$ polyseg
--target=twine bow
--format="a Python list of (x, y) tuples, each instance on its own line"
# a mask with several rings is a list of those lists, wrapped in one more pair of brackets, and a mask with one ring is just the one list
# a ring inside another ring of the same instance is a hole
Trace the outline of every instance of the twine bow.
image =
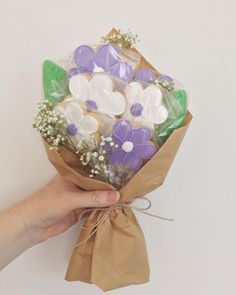
[(82, 226), (82, 229), (86, 230), (90, 230), (92, 229), (91, 233), (83, 240), (79, 242), (74, 247), (78, 247), (83, 244), (91, 238), (97, 231), (104, 221), (114, 209), (121, 208), (119, 209), (125, 208), (129, 208), (146, 215), (157, 218), (163, 220), (170, 221), (174, 221), (174, 219), (172, 218), (168, 218), (147, 212), (151, 207), (152, 205), (151, 201), (146, 197), (140, 197), (139, 199), (145, 200), (147, 202), (147, 206), (141, 207), (136, 206), (126, 202), (119, 202), (115, 204), (110, 207), (95, 208), (87, 209), (80, 215), (79, 220), (78, 222), (81, 223), (82, 218), (86, 213), (91, 212), (104, 211), (104, 213), (100, 219), (94, 224), (90, 226)]

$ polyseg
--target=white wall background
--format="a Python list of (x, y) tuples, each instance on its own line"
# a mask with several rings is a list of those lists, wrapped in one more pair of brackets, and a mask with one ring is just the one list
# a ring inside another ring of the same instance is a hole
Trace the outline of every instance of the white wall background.
[[(41, 91), (41, 63), (46, 58), (57, 60), (64, 57), (79, 45), (85, 43), (95, 43), (114, 26), (123, 29), (129, 28), (140, 35), (141, 42), (137, 47), (161, 72), (168, 73), (184, 83), (190, 91), (190, 106), (194, 119), (163, 187), (149, 195), (154, 204), (152, 210), (161, 215), (175, 217), (175, 223), (163, 222), (139, 215), (138, 217), (145, 233), (151, 266), (151, 280), (148, 284), (128, 287), (110, 292), (110, 294), (150, 294), (173, 295), (236, 294), (236, 213), (235, 167), (236, 161), (235, 121), (236, 115), (235, 75), (236, 63), (236, 42), (235, 38), (236, 18), (236, 1), (216, 0), (175, 0), (171, 1), (159, 0), (140, 1), (134, 0), (103, 0), (25, 1), (0, 0), (0, 117), (1, 135), (0, 158), (0, 210), (20, 200), (46, 183), (55, 172), (47, 159), (38, 133), (31, 129), (31, 123)], [(78, 283), (69, 283), (63, 280), (68, 260), (77, 236), (78, 226), (74, 226), (71, 230), (60, 236), (50, 240), (29, 250), (7, 267), (0, 274), (0, 295), (24, 295), (55, 294), (59, 295), (102, 294), (95, 286)]]

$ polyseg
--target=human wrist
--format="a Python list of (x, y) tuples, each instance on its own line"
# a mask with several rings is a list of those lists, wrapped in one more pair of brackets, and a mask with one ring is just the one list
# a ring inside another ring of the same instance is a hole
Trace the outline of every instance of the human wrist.
[(22, 238), (28, 248), (40, 243), (44, 240), (42, 236), (42, 229), (38, 226), (39, 218), (40, 213), (42, 213), (43, 209), (42, 205), (40, 201), (43, 194), (44, 194), (44, 190), (41, 190), (31, 195), (21, 202), (16, 205), (16, 212), (19, 223), (21, 223), (21, 228), (20, 230), (22, 234)]
[(10, 234), (12, 242), (17, 244), (19, 248), (20, 248), (24, 251), (25, 249), (29, 248), (35, 244), (33, 240), (30, 237), (30, 232), (31, 232), (30, 228), (26, 223), (24, 219), (23, 211), (24, 209), (21, 203), (18, 204), (13, 206), (9, 208), (5, 211), (6, 217), (9, 222), (9, 226)]
[(33, 244), (28, 237), (25, 227), (22, 222), (18, 209), (19, 210), (17, 206), (12, 206), (12, 207), (0, 213), (0, 253), (5, 254), (0, 256), (0, 270), (8, 264), (27, 249), (33, 245)]
[(41, 195), (41, 190), (28, 197), (19, 203), (11, 207), (6, 210), (6, 215), (7, 213), (10, 222), (12, 234), (19, 244), (26, 249), (31, 247), (41, 242), (41, 234), (40, 230), (36, 225), (35, 219), (37, 218), (37, 214), (41, 209), (40, 207), (39, 209), (38, 194)]

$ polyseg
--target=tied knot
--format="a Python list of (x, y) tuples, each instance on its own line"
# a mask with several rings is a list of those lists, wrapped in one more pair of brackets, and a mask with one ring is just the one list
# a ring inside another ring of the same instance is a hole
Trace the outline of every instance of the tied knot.
[(131, 203), (127, 202), (118, 202), (115, 204), (109, 207), (102, 207), (92, 208), (84, 210), (82, 214), (80, 215), (79, 220), (78, 222), (81, 223), (82, 222), (82, 218), (86, 213), (93, 212), (104, 212), (98, 220), (98, 221), (93, 224), (90, 226), (82, 226), (82, 229), (91, 231), (87, 237), (81, 241), (78, 242), (74, 247), (78, 247), (83, 244), (87, 241), (94, 235), (105, 220), (110, 214), (114, 209), (121, 209), (125, 208), (132, 209), (143, 214), (163, 220), (170, 221), (174, 221), (174, 219), (172, 218), (168, 218), (147, 212), (152, 206), (152, 204), (150, 200), (146, 197), (141, 197), (138, 199), (144, 200), (147, 204), (144, 206), (136, 206)]

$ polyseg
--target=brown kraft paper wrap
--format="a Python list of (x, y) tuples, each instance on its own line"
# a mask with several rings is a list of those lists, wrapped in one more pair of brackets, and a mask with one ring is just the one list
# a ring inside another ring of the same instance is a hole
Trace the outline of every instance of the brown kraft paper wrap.
[[(133, 284), (141, 284), (149, 281), (149, 266), (147, 252), (143, 233), (131, 208), (127, 207), (114, 208), (98, 228), (94, 235), (89, 239), (78, 247), (75, 247), (70, 260), (65, 278), (67, 281), (81, 281), (95, 284), (100, 288), (105, 291)], [(188, 111), (183, 127), (174, 130), (162, 147), (158, 151), (131, 179), (124, 187), (120, 189), (120, 202), (129, 202), (136, 198), (144, 196), (157, 188), (163, 183), (166, 176), (187, 130), (192, 118), (191, 114)], [(70, 151), (62, 150), (58, 152), (49, 150), (49, 145), (44, 141), (45, 147), (50, 161), (62, 176), (84, 190), (116, 190), (112, 185), (87, 177), (83, 172), (78, 169), (73, 169), (78, 161)], [(91, 226), (99, 220), (105, 211), (92, 211), (87, 216), (85, 222), (85, 227)], [(77, 243), (83, 241), (90, 234), (90, 230), (82, 228)], [(156, 70), (141, 56), (140, 67), (144, 67)], [(114, 28), (109, 34), (116, 32)]]

